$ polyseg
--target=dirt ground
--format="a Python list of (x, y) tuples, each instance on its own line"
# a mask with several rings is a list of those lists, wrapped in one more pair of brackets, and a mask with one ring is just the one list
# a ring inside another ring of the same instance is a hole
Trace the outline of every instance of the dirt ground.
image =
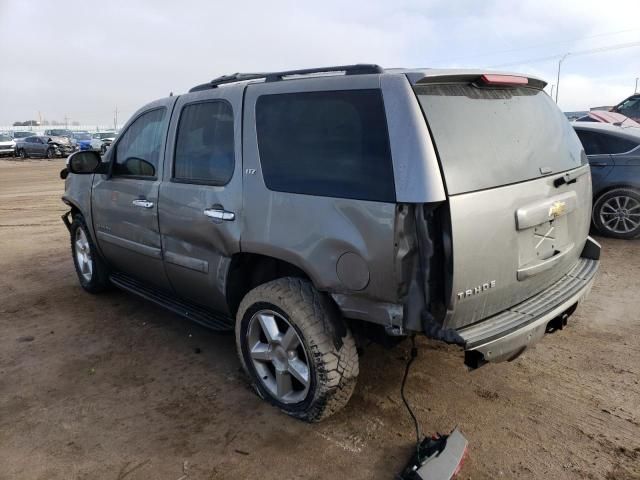
[[(0, 161), (0, 479), (183, 479), (391, 479), (401, 468), (411, 453), (414, 432), (398, 393), (408, 350), (406, 342), (392, 351), (370, 346), (362, 355), (357, 389), (347, 408), (324, 423), (311, 425), (290, 418), (258, 399), (249, 388), (236, 360), (233, 336), (215, 334), (129, 294), (117, 291), (96, 296), (82, 292), (74, 274), (66, 229), (61, 222), (63, 182), (57, 176), (65, 161)], [(420, 338), (420, 353), (412, 369), (407, 392), (426, 432), (445, 432), (458, 425), (470, 441), (470, 453), (459, 478), (640, 479), (640, 241), (602, 240), (604, 251), (600, 273), (589, 299), (578, 308), (567, 329), (548, 336), (536, 347), (512, 363), (490, 365), (470, 373), (463, 368), (461, 351)]]

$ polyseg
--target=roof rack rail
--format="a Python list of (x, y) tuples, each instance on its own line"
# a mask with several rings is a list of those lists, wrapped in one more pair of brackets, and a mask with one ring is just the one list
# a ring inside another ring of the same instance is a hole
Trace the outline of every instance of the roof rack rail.
[(263, 79), (267, 82), (282, 81), (285, 77), (310, 75), (323, 73), (342, 72), (346, 75), (355, 75), (383, 73), (383, 68), (375, 64), (354, 64), (352, 65), (347, 65), (294, 70), (275, 72), (253, 73), (236, 73), (228, 75), (224, 75), (216, 78), (207, 83), (198, 85), (190, 89), (189, 92), (205, 90), (212, 88), (216, 88), (220, 85), (239, 82), (259, 79)]

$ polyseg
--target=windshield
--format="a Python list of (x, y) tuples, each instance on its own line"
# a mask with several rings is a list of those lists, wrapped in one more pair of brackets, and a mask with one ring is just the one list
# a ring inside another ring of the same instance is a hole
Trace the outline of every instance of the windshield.
[(547, 94), (540, 90), (528, 87), (508, 88), (481, 88), (467, 84), (438, 84), (416, 86), (415, 90), (431, 131), (443, 170), (448, 192), (454, 194), (490, 188), (538, 178), (545, 174), (561, 172), (578, 167), (585, 162), (580, 141), (565, 116)]
[(107, 132), (108, 133), (99, 133), (97, 134), (99, 139), (111, 138), (115, 136), (115, 135), (116, 134)]
[(86, 133), (76, 133), (72, 136), (77, 140), (83, 140), (81, 141), (87, 140), (91, 140), (91, 138), (90, 134)]
[(0, 134), (0, 142), (8, 142), (12, 140), (12, 138), (10, 136), (2, 134)]

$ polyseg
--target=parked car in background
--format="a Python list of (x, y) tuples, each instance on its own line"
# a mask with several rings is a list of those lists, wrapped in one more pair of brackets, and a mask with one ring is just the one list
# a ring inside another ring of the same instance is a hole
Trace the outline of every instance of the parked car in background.
[(73, 135), (73, 131), (66, 129), (46, 129), (43, 134), (44, 136), (57, 137), (65, 137), (71, 139)]
[(544, 90), (545, 82), (531, 77), (466, 70), (385, 70), (376, 65), (355, 65), (262, 74), (232, 74), (195, 87), (187, 93), (156, 100), (136, 112), (104, 156), (91, 151), (75, 152), (60, 175), (66, 179), (63, 200), (70, 210), (63, 218), (70, 234), (73, 260), (80, 285), (93, 294), (114, 284), (214, 329), (234, 330), (239, 359), (258, 394), (292, 416), (317, 422), (343, 407), (353, 392), (359, 369), (354, 333), (397, 343), (397, 338), (417, 334), (461, 347), (467, 367), (514, 359), (551, 329), (562, 327), (592, 286), (599, 263), (600, 246), (588, 236), (592, 202), (590, 170), (583, 148), (569, 122)]
[(15, 142), (11, 135), (7, 133), (0, 133), (0, 156), (13, 156), (15, 152)]
[(116, 136), (116, 132), (99, 132), (92, 134), (93, 138), (102, 141), (103, 144), (101, 149), (101, 153), (104, 154), (109, 147), (110, 147)]
[(634, 238), (640, 236), (640, 129), (629, 127), (625, 128), (601, 123), (574, 122), (573, 125), (582, 143), (591, 166), (594, 200), (592, 218), (593, 225), (601, 234), (617, 238)]
[(640, 94), (634, 94), (621, 102), (617, 105), (612, 108), (611, 111), (624, 115), (640, 123)]
[(93, 138), (91, 134), (87, 132), (72, 132), (72, 140), (77, 146), (79, 150), (91, 150), (95, 151), (102, 152), (103, 142), (99, 139)]
[(601, 111), (597, 110), (588, 112), (587, 114), (576, 119), (577, 122), (590, 122), (605, 123), (619, 126), (630, 127), (640, 127), (640, 124), (628, 117), (619, 113), (610, 111)]
[(16, 140), (36, 135), (33, 131), (15, 131), (11, 132), (12, 137)]
[(24, 159), (31, 157), (38, 157), (51, 159), (57, 157), (67, 156), (78, 149), (71, 144), (69, 139), (65, 137), (51, 137), (46, 135), (44, 136), (33, 136), (22, 139), (16, 146), (16, 154)]

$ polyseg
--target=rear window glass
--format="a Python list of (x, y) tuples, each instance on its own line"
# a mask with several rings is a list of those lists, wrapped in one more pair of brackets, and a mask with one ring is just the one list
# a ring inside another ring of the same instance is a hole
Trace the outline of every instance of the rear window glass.
[(490, 188), (538, 178), (542, 176), (541, 170), (556, 173), (579, 167), (583, 162), (580, 141), (565, 116), (547, 94), (540, 90), (526, 87), (510, 88), (481, 88), (465, 84), (418, 85), (415, 90), (431, 131), (443, 169), (448, 192), (454, 194)]
[(267, 188), (277, 191), (323, 196), (390, 202), (395, 201), (394, 181), (385, 114), (380, 90), (349, 90), (265, 95), (258, 98), (256, 106), (256, 123), (258, 144), (262, 169)]

